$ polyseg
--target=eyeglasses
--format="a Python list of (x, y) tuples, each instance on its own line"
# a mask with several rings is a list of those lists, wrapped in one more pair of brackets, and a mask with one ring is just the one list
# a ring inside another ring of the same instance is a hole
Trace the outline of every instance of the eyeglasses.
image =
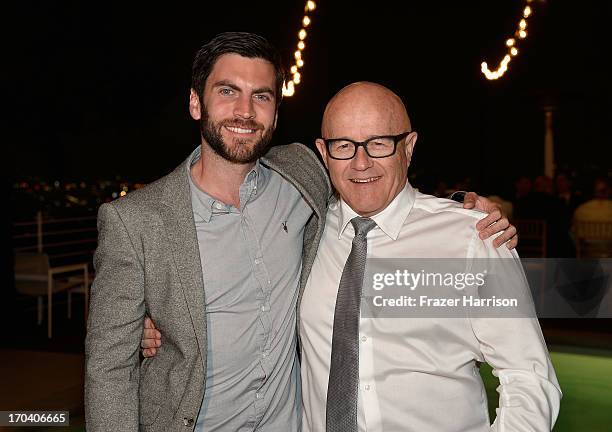
[(411, 133), (411, 130), (397, 135), (376, 136), (362, 142), (358, 142), (347, 138), (329, 139), (324, 139), (330, 158), (338, 160), (346, 160), (351, 159), (356, 155), (358, 147), (363, 147), (367, 155), (372, 158), (383, 158), (391, 156), (395, 154), (398, 142)]

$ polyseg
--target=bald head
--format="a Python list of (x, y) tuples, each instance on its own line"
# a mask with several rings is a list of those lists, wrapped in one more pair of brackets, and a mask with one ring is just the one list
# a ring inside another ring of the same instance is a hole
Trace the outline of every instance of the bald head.
[[(341, 89), (327, 104), (323, 117), (321, 128), (322, 136), (328, 138), (336, 137), (335, 132), (360, 125), (359, 129), (363, 131), (368, 130), (371, 135), (380, 135), (392, 133), (398, 134), (402, 132), (411, 130), (411, 123), (406, 109), (400, 98), (389, 89), (379, 84), (368, 82), (356, 82)], [(373, 131), (378, 129), (380, 133)]]

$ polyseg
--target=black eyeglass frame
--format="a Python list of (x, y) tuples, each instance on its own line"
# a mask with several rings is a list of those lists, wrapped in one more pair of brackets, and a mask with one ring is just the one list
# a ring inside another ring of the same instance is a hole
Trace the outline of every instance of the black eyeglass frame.
[[(397, 144), (403, 139), (409, 135), (413, 131), (409, 131), (396, 135), (387, 135), (375, 136), (368, 139), (360, 142), (352, 140), (348, 138), (341, 138), (323, 139), (326, 145), (329, 157), (336, 160), (349, 160), (355, 157), (359, 147), (363, 147), (367, 155), (372, 158), (384, 158), (393, 156), (396, 152), (397, 148)], [(368, 151), (367, 146), (371, 141), (382, 138), (389, 138), (393, 139), (394, 145), (393, 152), (388, 155), (384, 156), (375, 156), (371, 155)], [(354, 147), (354, 151), (351, 157), (333, 157), (330, 147), (335, 141), (347, 141), (352, 143)]]

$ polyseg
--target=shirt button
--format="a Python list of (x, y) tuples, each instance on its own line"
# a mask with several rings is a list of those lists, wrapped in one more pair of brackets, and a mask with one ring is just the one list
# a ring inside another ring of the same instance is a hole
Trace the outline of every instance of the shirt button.
[(266, 358), (268, 354), (265, 352), (263, 352), (262, 355), (263, 358)]
[(184, 418), (183, 421), (184, 426), (189, 427), (193, 425), (194, 419), (192, 418)]
[(223, 204), (222, 204), (218, 202), (217, 201), (214, 205), (215, 208), (219, 210), (222, 210), (224, 208)]
[(366, 336), (362, 336), (361, 339), (362, 342), (366, 342), (367, 338)]
[(261, 263), (261, 259), (257, 258), (258, 259), (254, 259), (256, 260), (254, 261), (256, 265), (259, 265)]
[(262, 395), (262, 394), (258, 392), (255, 396), (256, 396), (256, 399), (261, 399)]
[(365, 385), (365, 390), (368, 391), (370, 390), (370, 385)]

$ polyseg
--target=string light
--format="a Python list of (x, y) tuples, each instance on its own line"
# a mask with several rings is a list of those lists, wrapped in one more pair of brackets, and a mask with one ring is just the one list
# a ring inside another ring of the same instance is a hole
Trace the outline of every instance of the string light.
[(481, 69), (482, 72), (488, 80), (495, 80), (501, 78), (508, 69), (508, 65), (512, 59), (514, 57), (518, 55), (517, 40), (514, 38), (517, 37), (521, 40), (524, 40), (527, 36), (527, 19), (532, 15), (533, 11), (529, 4), (534, 0), (526, 0), (527, 5), (524, 7), (522, 17), (518, 23), (517, 26), (514, 37), (509, 38), (506, 41), (507, 52), (500, 63), (497, 69), (492, 72), (489, 68), (487, 62), (481, 62)]
[(310, 0), (306, 2), (304, 9), (305, 14), (304, 15), (301, 22), (303, 26), (298, 33), (297, 49), (294, 54), (295, 63), (290, 68), (290, 72), (292, 77), (291, 80), (283, 82), (282, 96), (292, 96), (295, 92), (295, 88), (301, 81), (302, 75), (298, 70), (304, 66), (303, 56), (303, 52), (306, 47), (305, 40), (307, 36), (306, 28), (311, 24), (312, 20), (309, 14), (316, 9), (316, 4), (314, 1)]

